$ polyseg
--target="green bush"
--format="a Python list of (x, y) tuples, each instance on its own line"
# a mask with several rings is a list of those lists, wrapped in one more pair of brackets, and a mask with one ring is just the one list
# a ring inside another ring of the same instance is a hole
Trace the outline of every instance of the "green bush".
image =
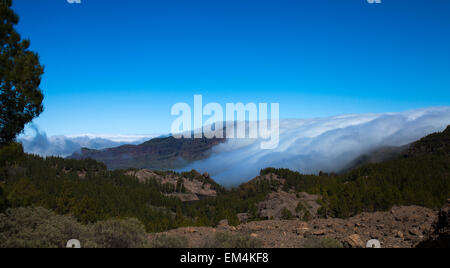
[(110, 220), (97, 223), (93, 225), (83, 225), (78, 222), (71, 216), (67, 216), (57, 215), (53, 212), (43, 208), (37, 207), (28, 207), (26, 208), (19, 208), (9, 209), (4, 213), (0, 215), (0, 248), (64, 248), (70, 239), (76, 239), (80, 241), (83, 248), (140, 248), (148, 246), (148, 241), (147, 234), (142, 223), (135, 219), (119, 220)]
[(73, 239), (78, 239), (84, 247), (96, 247), (95, 243), (90, 239), (91, 235), (89, 228), (80, 224), (73, 218), (69, 216), (63, 216), (57, 215), (50, 211), (43, 208), (38, 208), (30, 207), (28, 208), (19, 208), (9, 209), (4, 213), (0, 215), (0, 248), (61, 248), (65, 247), (68, 240)]
[(261, 241), (248, 235), (237, 234), (225, 233), (217, 233), (214, 238), (209, 240), (204, 244), (203, 248), (241, 248), (239, 249), (246, 248), (260, 248), (262, 244)]
[(305, 242), (303, 247), (306, 248), (344, 248), (343, 244), (339, 241), (334, 239), (328, 238), (320, 238), (310, 237), (312, 238), (307, 238)]
[(133, 219), (121, 220), (109, 220), (98, 222), (92, 227), (93, 233), (93, 239), (98, 246), (102, 248), (143, 248), (148, 247), (148, 239), (147, 234), (145, 230), (145, 226), (141, 222), (136, 219), (132, 218)]
[(284, 208), (281, 213), (281, 219), (285, 220), (289, 220), (293, 218), (293, 214), (292, 213), (289, 209), (285, 208)]
[(179, 236), (174, 236), (162, 235), (154, 240), (153, 242), (152, 240), (151, 246), (155, 248), (188, 248), (188, 241), (185, 237)]

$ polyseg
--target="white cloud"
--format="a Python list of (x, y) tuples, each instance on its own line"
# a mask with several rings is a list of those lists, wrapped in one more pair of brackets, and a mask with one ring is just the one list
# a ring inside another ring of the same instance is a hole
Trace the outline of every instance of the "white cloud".
[(203, 172), (209, 172), (215, 180), (225, 185), (232, 185), (244, 182), (259, 174), (260, 170), (267, 167), (288, 168), (305, 173), (316, 173), (320, 171), (334, 172), (338, 171), (362, 154), (374, 149), (384, 146), (400, 146), (408, 144), (428, 134), (443, 130), (450, 122), (450, 107), (442, 107), (438, 108), (429, 108), (398, 113), (347, 115), (324, 118), (308, 119), (289, 119), (280, 121), (280, 144), (275, 150), (260, 150), (261, 140), (230, 140), (215, 147), (212, 156), (205, 160), (196, 162), (185, 169), (196, 169)]
[(41, 131), (34, 125), (28, 126), (35, 132), (34, 136), (25, 136), (19, 137), (18, 141), (22, 143), (24, 148), (25, 152), (45, 156), (59, 156), (64, 157), (69, 156), (83, 148), (96, 149), (101, 149), (115, 147), (126, 144), (139, 144), (159, 135), (113, 135), (107, 134), (103, 135), (87, 134), (64, 136), (63, 135), (57, 136), (47, 137), (46, 133)]
[(80, 134), (76, 135), (70, 135), (64, 136), (70, 139), (86, 138), (91, 139), (102, 139), (109, 140), (114, 142), (123, 143), (134, 143), (144, 141), (160, 136), (159, 134), (138, 135), (132, 134), (132, 135), (110, 134)]

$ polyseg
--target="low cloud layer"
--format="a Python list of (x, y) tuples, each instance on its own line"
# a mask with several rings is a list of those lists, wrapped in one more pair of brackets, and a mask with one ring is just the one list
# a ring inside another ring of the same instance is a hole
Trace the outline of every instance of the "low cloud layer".
[(126, 144), (139, 144), (156, 136), (154, 135), (95, 135), (91, 134), (64, 136), (56, 136), (48, 137), (45, 132), (40, 131), (36, 126), (32, 125), (29, 127), (35, 132), (34, 136), (22, 136), (17, 140), (23, 144), (24, 152), (45, 156), (59, 156), (64, 157), (69, 156), (76, 152), (80, 151), (81, 148), (100, 149), (115, 147)]
[(342, 169), (357, 157), (372, 150), (386, 146), (403, 146), (431, 133), (444, 130), (450, 123), (450, 107), (443, 107), (439, 108), (430, 108), (398, 113), (348, 115), (313, 119), (292, 119), (280, 121), (280, 142), (278, 148), (271, 150), (260, 150), (261, 140), (246, 140), (232, 139), (223, 144), (214, 147), (212, 156), (208, 159), (196, 162), (185, 169), (193, 169), (210, 173), (215, 180), (224, 185), (235, 185), (247, 181), (259, 174), (260, 170), (267, 167), (286, 168), (309, 174), (321, 171), (336, 172)]

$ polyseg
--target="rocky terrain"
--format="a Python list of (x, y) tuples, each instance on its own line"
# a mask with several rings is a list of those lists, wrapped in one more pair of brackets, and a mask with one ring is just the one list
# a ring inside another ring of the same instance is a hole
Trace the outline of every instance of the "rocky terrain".
[[(289, 193), (282, 191), (278, 191), (269, 194), (264, 201), (257, 204), (258, 211), (260, 217), (267, 220), (272, 219), (282, 219), (286, 217), (292, 217), (300, 219), (309, 218), (315, 218), (320, 207), (317, 203), (319, 196), (315, 195), (311, 195), (303, 192), (299, 193)], [(288, 215), (284, 215), (287, 211), (289, 211)]]
[(131, 171), (127, 172), (127, 175), (135, 176), (142, 182), (153, 179), (157, 181), (163, 185), (170, 185), (174, 188), (176, 188), (177, 184), (180, 183), (184, 186), (186, 192), (178, 192), (168, 193), (167, 195), (176, 197), (180, 198), (183, 202), (196, 201), (200, 200), (201, 198), (212, 197), (217, 196), (217, 191), (212, 184), (207, 182), (209, 178), (209, 174), (198, 174), (200, 173), (195, 174), (195, 178), (190, 178), (181, 176), (175, 173), (159, 173), (149, 170), (139, 170), (137, 171)]
[[(304, 192), (297, 193), (294, 191), (287, 192), (282, 189), (285, 184), (285, 179), (281, 178), (275, 174), (267, 174), (264, 176), (258, 176), (246, 184), (249, 185), (264, 181), (269, 181), (272, 186), (272, 192), (267, 195), (264, 201), (257, 203), (258, 215), (259, 217), (266, 220), (281, 219), (288, 217), (291, 218), (306, 219), (316, 218), (318, 209), (321, 207), (317, 202), (320, 196), (316, 195), (312, 195)], [(248, 217), (242, 214), (238, 216), (240, 219)]]
[(292, 248), (327, 247), (322, 241), (334, 241), (333, 246), (339, 245), (352, 248), (364, 248), (369, 240), (376, 239), (380, 241), (382, 248), (408, 248), (415, 247), (430, 236), (438, 216), (438, 211), (416, 206), (396, 207), (387, 212), (363, 213), (348, 219), (314, 219), (308, 222), (297, 220), (273, 220), (245, 223), (235, 227), (229, 226), (225, 220), (216, 228), (196, 227), (181, 228), (162, 233), (149, 235), (151, 240), (163, 236), (187, 237), (189, 247), (202, 247), (218, 233), (240, 234), (259, 240), (263, 248)]

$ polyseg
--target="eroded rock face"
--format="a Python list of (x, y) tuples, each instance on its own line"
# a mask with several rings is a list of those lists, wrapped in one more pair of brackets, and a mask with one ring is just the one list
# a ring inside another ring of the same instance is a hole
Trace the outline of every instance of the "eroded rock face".
[(316, 195), (312, 195), (304, 192), (298, 193), (292, 191), (286, 192), (284, 188), (286, 180), (275, 174), (268, 174), (256, 177), (248, 183), (250, 184), (262, 181), (269, 181), (272, 186), (272, 192), (268, 194), (264, 201), (257, 204), (259, 217), (267, 220), (272, 219), (284, 219), (286, 218), (283, 212), (287, 210), (293, 218), (309, 220), (317, 217), (317, 212), (320, 206), (317, 202), (320, 196)]
[(304, 219), (307, 212), (309, 219), (316, 218), (317, 212), (320, 207), (317, 203), (319, 196), (315, 195), (311, 195), (306, 193), (287, 193), (283, 191), (279, 191), (277, 192), (271, 193), (267, 196), (265, 201), (258, 203), (257, 207), (259, 211), (260, 217), (266, 219), (283, 219), (283, 210), (288, 209), (294, 218)]
[[(150, 170), (144, 170), (132, 171), (128, 172), (127, 175), (133, 176), (137, 177), (139, 181), (143, 183), (149, 180), (154, 180), (158, 181), (161, 185), (169, 184), (175, 187), (180, 180), (184, 186), (186, 190), (184, 193), (175, 192), (167, 194), (167, 195), (176, 197), (180, 198), (183, 202), (196, 201), (203, 197), (213, 197), (217, 196), (217, 191), (213, 189), (211, 184), (204, 182), (200, 180), (182, 177), (176, 174), (168, 173), (164, 175), (160, 175)], [(198, 174), (199, 176), (203, 176), (203, 178), (209, 178), (209, 174), (202, 175)]]
[(365, 247), (365, 243), (358, 234), (354, 234), (349, 236), (344, 240), (351, 248), (363, 248)]

